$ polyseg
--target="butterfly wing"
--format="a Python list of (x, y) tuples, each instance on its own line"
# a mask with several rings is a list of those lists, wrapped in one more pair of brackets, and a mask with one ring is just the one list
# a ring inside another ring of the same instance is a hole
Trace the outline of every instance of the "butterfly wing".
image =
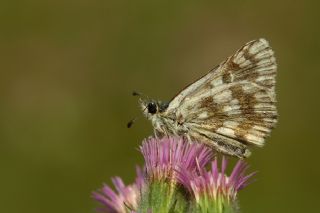
[(190, 85), (175, 97), (170, 103), (166, 111), (166, 114), (175, 116), (180, 124), (181, 122), (189, 129), (188, 136), (212, 146), (218, 150), (229, 154), (241, 157), (245, 157), (249, 155), (247, 148), (247, 144), (252, 144), (262, 146), (266, 137), (270, 134), (271, 129), (275, 126), (277, 119), (275, 88), (276, 64), (274, 54), (268, 43), (264, 38), (247, 43), (234, 54), (216, 68), (197, 81)]

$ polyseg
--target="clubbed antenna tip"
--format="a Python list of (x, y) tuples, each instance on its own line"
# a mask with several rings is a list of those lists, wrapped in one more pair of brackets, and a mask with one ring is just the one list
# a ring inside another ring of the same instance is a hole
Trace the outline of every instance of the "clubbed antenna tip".
[(133, 96), (140, 96), (142, 95), (138, 92), (134, 91), (132, 93)]
[(131, 120), (127, 123), (127, 128), (131, 128), (133, 124), (136, 120), (136, 118), (135, 118)]

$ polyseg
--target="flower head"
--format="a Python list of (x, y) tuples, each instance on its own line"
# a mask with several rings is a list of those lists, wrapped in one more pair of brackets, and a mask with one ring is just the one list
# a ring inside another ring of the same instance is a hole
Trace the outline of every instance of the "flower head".
[(212, 158), (213, 156), (212, 150), (204, 145), (199, 143), (189, 143), (186, 139), (182, 138), (172, 138), (164, 137), (166, 138), (158, 139), (152, 138), (145, 140), (140, 148), (145, 160), (145, 166), (146, 172), (149, 178), (153, 180), (160, 180), (169, 179), (172, 181), (176, 181), (176, 175), (178, 170), (186, 170), (191, 172), (196, 171), (197, 167), (203, 168)]
[(193, 196), (198, 206), (202, 209), (218, 209), (217, 212), (221, 209), (232, 206), (236, 203), (237, 192), (249, 184), (248, 180), (256, 173), (245, 174), (248, 168), (247, 164), (243, 160), (239, 160), (235, 166), (230, 176), (228, 176), (224, 173), (226, 172), (227, 161), (223, 156), (221, 168), (221, 171), (219, 171), (218, 164), (216, 158), (212, 163), (211, 170), (207, 171), (200, 168), (198, 172), (189, 172), (184, 170), (179, 173), (179, 182), (183, 184)]
[(150, 138), (144, 141), (139, 148), (145, 159), (144, 172), (137, 166), (137, 177), (134, 183), (126, 186), (120, 178), (115, 176), (112, 180), (116, 190), (112, 190), (109, 186), (105, 185), (97, 192), (93, 192), (93, 198), (102, 204), (102, 208), (98, 209), (101, 212), (118, 213), (153, 212), (175, 212), (179, 213), (188, 212), (195, 212), (232, 213), (237, 212), (237, 192), (249, 184), (249, 180), (255, 173), (247, 174), (248, 165), (243, 161), (239, 160), (233, 169), (230, 175), (226, 175), (227, 160), (223, 157), (221, 167), (219, 167), (217, 159), (212, 161), (210, 170), (205, 166), (212, 160), (213, 154), (212, 149), (201, 143), (191, 143), (184, 138), (170, 137), (166, 137), (161, 139), (154, 138)]
[(123, 182), (121, 178), (119, 177), (112, 178), (113, 185), (115, 186), (116, 192), (109, 187), (110, 186), (105, 185), (97, 192), (93, 192), (92, 195), (94, 199), (101, 203), (103, 207), (98, 209), (101, 212), (113, 212), (122, 213), (133, 212), (134, 209), (137, 209), (138, 203), (140, 196), (140, 191), (144, 185), (144, 178), (140, 168), (137, 166), (137, 177), (135, 183), (126, 186)]

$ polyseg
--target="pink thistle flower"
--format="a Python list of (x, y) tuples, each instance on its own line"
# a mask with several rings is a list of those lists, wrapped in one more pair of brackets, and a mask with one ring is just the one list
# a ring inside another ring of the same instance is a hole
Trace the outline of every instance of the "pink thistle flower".
[(114, 186), (115, 186), (116, 192), (109, 187), (110, 186), (105, 185), (97, 192), (93, 192), (92, 195), (94, 199), (101, 203), (103, 207), (96, 209), (101, 212), (118, 213), (124, 213), (133, 212), (138, 206), (138, 202), (140, 198), (140, 192), (144, 185), (144, 177), (140, 168), (137, 166), (137, 177), (134, 184), (129, 185), (125, 185), (120, 177), (111, 178)]
[(174, 183), (177, 179), (177, 171), (181, 170), (185, 170), (191, 172), (195, 172), (198, 167), (202, 168), (213, 158), (213, 153), (211, 149), (204, 145), (199, 143), (189, 143), (186, 139), (182, 138), (171, 138), (165, 137), (161, 139), (150, 138), (144, 141), (140, 149), (144, 157), (145, 161), (145, 167), (147, 176), (152, 180), (169, 180)]
[(116, 177), (112, 179), (115, 190), (106, 185), (96, 192), (92, 194), (93, 198), (102, 204), (102, 208), (97, 209), (101, 212), (117, 213), (158, 212), (175, 212), (179, 213), (188, 212), (207, 212), (224, 213), (228, 212), (233, 213), (238, 211), (237, 200), (237, 192), (249, 184), (249, 180), (255, 173), (247, 174), (248, 165), (244, 161), (239, 160), (228, 177), (226, 173), (227, 160), (223, 157), (220, 169), (216, 158), (211, 164), (211, 170), (206, 170), (206, 165), (212, 160), (213, 156), (212, 149), (201, 143), (191, 143), (183, 138), (174, 137), (172, 138), (165, 137), (161, 139), (151, 138), (143, 141), (140, 150), (145, 159), (144, 172), (137, 166), (137, 177), (134, 183), (130, 185), (125, 185), (120, 177)]
[(226, 172), (227, 161), (223, 156), (221, 168), (221, 171), (219, 172), (218, 164), (216, 159), (212, 162), (211, 171), (207, 171), (201, 167), (199, 168), (197, 172), (191, 172), (184, 170), (180, 170), (178, 179), (180, 183), (182, 183), (185, 188), (187, 188), (190, 193), (194, 197), (195, 201), (200, 209), (204, 210), (205, 209), (209, 210), (214, 208), (219, 210), (216, 212), (221, 212), (220, 210), (229, 206), (233, 206), (236, 202), (237, 195), (238, 191), (242, 189), (249, 184), (249, 179), (256, 173), (245, 174), (248, 166), (243, 160), (239, 160), (235, 166), (230, 176), (228, 176), (224, 173)]

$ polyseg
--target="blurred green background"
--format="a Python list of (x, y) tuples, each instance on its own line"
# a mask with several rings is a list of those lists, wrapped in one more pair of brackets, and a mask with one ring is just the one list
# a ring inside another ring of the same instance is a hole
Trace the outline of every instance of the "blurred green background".
[(0, 1), (0, 65), (1, 69), (0, 86), (0, 212), (12, 212), (81, 213), (92, 212), (97, 205), (90, 197), (90, 192), (102, 186), (103, 182), (110, 184), (110, 177), (116, 175), (122, 176), (127, 184), (134, 180), (136, 164), (142, 164), (142, 158), (137, 149), (143, 138), (152, 132), (151, 124), (144, 119), (140, 119), (129, 131), (125, 125), (132, 117), (141, 114), (135, 97), (130, 96), (131, 90), (137, 90), (157, 99), (168, 100), (183, 87), (208, 71), (248, 41), (261, 37), (267, 38), (275, 51), (279, 67), (277, 82), (278, 105), (280, 114), (279, 124), (263, 149), (255, 149), (250, 160), (251, 170), (258, 170), (257, 181), (239, 194), (242, 212), (315, 212), (318, 207), (319, 191), (319, 141), (317, 137), (320, 101), (319, 94), (320, 4), (315, 1), (248, 1), (159, 1), (57, 0), (22, 0)]

